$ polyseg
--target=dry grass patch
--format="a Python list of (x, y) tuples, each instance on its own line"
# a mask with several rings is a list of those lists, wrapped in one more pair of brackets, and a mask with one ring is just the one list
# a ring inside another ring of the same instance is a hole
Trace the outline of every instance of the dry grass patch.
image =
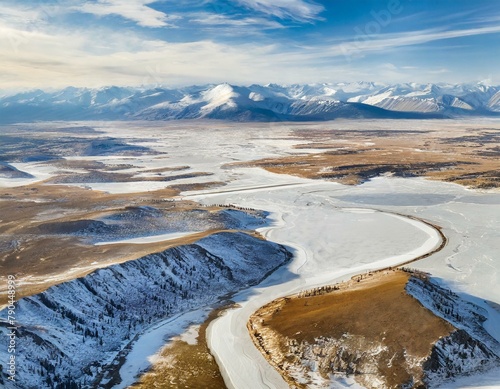
[[(422, 377), (422, 361), (430, 355), (433, 344), (440, 338), (449, 335), (454, 329), (449, 323), (437, 317), (405, 292), (405, 288), (409, 275), (401, 271), (390, 270), (368, 276), (360, 281), (354, 280), (340, 286), (339, 290), (317, 295), (297, 296), (277, 300), (259, 309), (250, 319), (249, 330), (256, 345), (291, 385), (306, 389), (307, 384), (299, 383), (299, 376), (307, 376), (301, 361), (308, 352), (313, 353), (319, 362), (319, 372), (326, 380), (330, 372), (343, 371), (355, 375), (356, 380), (370, 388), (376, 381), (382, 381), (390, 388), (397, 388), (413, 379), (417, 383)], [(303, 371), (298, 376), (296, 371)]]

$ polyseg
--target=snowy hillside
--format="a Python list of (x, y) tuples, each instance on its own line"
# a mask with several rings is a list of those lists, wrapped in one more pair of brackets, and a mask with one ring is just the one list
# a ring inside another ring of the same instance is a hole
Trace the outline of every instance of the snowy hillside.
[(190, 232), (198, 232), (219, 229), (231, 229), (248, 230), (264, 226), (266, 214), (261, 211), (253, 211), (245, 212), (237, 210), (228, 209), (217, 212), (211, 212), (207, 210), (193, 210), (171, 211), (167, 212), (150, 206), (128, 207), (124, 210), (116, 212), (94, 219), (85, 219), (64, 222), (56, 221), (49, 221), (32, 228), (29, 232), (40, 235), (73, 236), (79, 237), (84, 241), (91, 244), (102, 242), (111, 242), (157, 235)]
[(46, 92), (38, 90), (0, 97), (0, 123), (6, 123), (47, 120), (108, 120), (131, 119), (165, 120), (205, 118), (244, 121), (323, 120), (339, 118), (390, 118), (447, 117), (459, 115), (497, 115), (500, 111), (500, 86), (492, 86), (484, 83), (472, 84), (419, 84), (413, 83), (390, 85), (368, 82), (330, 83), (303, 85), (279, 85), (275, 84), (242, 86), (236, 86), (227, 84), (196, 86), (173, 89), (158, 87), (152, 89), (113, 86), (94, 89), (69, 87), (55, 92)]
[(431, 356), (424, 362), (424, 367), (426, 378), (431, 387), (437, 387), (440, 383), (457, 376), (472, 374), (500, 366), (500, 344), (484, 329), (483, 324), (486, 320), (487, 312), (482, 308), (472, 303), (465, 301), (452, 291), (442, 288), (430, 281), (423, 280), (418, 277), (411, 277), (406, 287), (407, 292), (421, 302), (425, 307), (446, 320), (458, 329), (449, 336), (441, 339), (434, 345)]
[[(201, 240), (194, 244), (173, 248), (132, 261), (96, 271), (85, 277), (57, 285), (40, 294), (21, 299), (16, 305), (16, 322), (18, 335), (23, 341), (18, 343), (16, 384), (6, 380), (6, 365), (0, 375), (0, 386), (8, 388), (36, 389), (62, 387), (57, 384), (63, 384), (67, 387), (105, 387), (110, 380), (118, 381), (116, 364), (123, 355), (123, 349), (139, 334), (153, 324), (177, 314), (214, 303), (220, 298), (262, 280), (267, 274), (291, 259), (291, 254), (282, 246), (240, 233), (219, 233)], [(2, 361), (7, 361), (7, 322), (0, 321), (1, 342), (0, 355)], [(7, 318), (6, 312), (1, 312), (0, 317)]]

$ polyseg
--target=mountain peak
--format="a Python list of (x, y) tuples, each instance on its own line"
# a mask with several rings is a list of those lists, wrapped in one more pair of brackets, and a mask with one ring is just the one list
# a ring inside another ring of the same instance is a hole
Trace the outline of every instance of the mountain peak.
[(235, 91), (234, 87), (227, 83), (223, 83), (215, 86), (215, 87), (208, 89), (202, 93), (203, 99), (210, 102), (215, 104), (219, 104), (224, 102), (234, 97), (237, 97), (238, 95)]

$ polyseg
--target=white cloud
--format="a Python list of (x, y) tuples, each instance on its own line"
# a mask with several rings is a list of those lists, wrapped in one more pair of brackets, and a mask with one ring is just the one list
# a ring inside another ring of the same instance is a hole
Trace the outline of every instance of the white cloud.
[(397, 66), (391, 63), (383, 63), (385, 64), (381, 64), (380, 67), (387, 70), (396, 71), (398, 70)]
[(237, 0), (238, 3), (248, 8), (265, 14), (283, 19), (291, 19), (299, 21), (312, 21), (321, 19), (319, 15), (325, 8), (321, 5), (302, 0)]
[[(278, 22), (262, 18), (255, 17), (233, 18), (222, 14), (201, 12), (203, 13), (191, 14), (192, 18), (190, 22), (206, 26), (217, 27), (229, 27), (242, 28), (255, 27), (260, 30), (267, 29), (280, 29), (285, 27)], [(240, 33), (246, 33), (248, 30), (241, 30)]]
[(73, 7), (73, 10), (81, 12), (93, 14), (98, 16), (117, 15), (129, 20), (136, 22), (138, 25), (146, 27), (159, 27), (172, 26), (171, 22), (179, 18), (176, 16), (171, 16), (147, 6), (147, 5), (156, 2), (153, 0), (129, 0), (125, 1), (121, 0), (99, 0), (92, 3), (86, 2), (81, 5)]
[(428, 73), (431, 74), (436, 75), (449, 73), (450, 71), (450, 70), (445, 68), (442, 68), (434, 70), (429, 70)]

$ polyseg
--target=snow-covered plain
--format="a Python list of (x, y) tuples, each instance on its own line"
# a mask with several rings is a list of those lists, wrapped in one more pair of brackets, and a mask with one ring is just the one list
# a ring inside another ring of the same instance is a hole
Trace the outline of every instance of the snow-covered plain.
[(166, 241), (173, 240), (188, 236), (196, 233), (196, 231), (186, 231), (188, 232), (171, 233), (135, 238), (126, 239), (114, 241), (99, 242), (94, 244), (97, 245), (120, 244), (126, 243), (131, 244), (144, 244), (156, 242)]
[[(210, 325), (208, 332), (209, 345), (220, 366), (229, 388), (287, 388), (286, 384), (253, 345), (246, 328), (247, 319), (256, 309), (275, 298), (323, 284), (331, 284), (365, 271), (398, 264), (430, 251), (440, 243), (439, 236), (429, 225), (393, 213), (415, 216), (441, 226), (449, 241), (443, 250), (410, 266), (431, 273), (435, 281), (459, 293), (461, 297), (482, 307), (489, 313), (486, 328), (495, 339), (500, 340), (500, 290), (497, 286), (500, 278), (500, 193), (496, 191), (473, 191), (457, 185), (420, 179), (378, 178), (356, 187), (273, 174), (260, 169), (231, 166), (227, 163), (302, 153), (309, 150), (296, 150), (291, 147), (305, 141), (294, 137), (287, 124), (238, 124), (191, 122), (167, 123), (95, 123), (95, 127), (108, 134), (125, 140), (140, 137), (149, 141), (147, 145), (165, 156), (129, 157), (127, 162), (138, 167), (189, 166), (192, 171), (211, 172), (212, 176), (183, 179), (183, 183), (218, 181), (228, 183), (224, 187), (181, 193), (182, 197), (206, 204), (231, 204), (269, 211), (274, 224), (258, 230), (270, 240), (295, 249), (295, 258), (290, 264), (274, 273), (260, 285), (241, 292), (232, 298), (242, 307), (231, 310)], [(426, 121), (372, 121), (344, 122), (328, 123), (328, 128), (431, 129), (444, 122)], [(118, 184), (86, 183), (90, 188), (115, 192), (135, 192), (167, 186), (172, 183), (146, 182)], [(465, 382), (473, 382), (480, 388), (483, 377), (478, 377), (446, 384), (446, 388), (474, 387)], [(484, 387), (500, 387), (500, 377), (487, 373), (484, 377)], [(490, 120), (470, 122), (475, 125), (499, 125), (500, 121)], [(22, 165), (23, 170), (37, 176), (29, 165)], [(115, 157), (91, 157), (106, 162)], [(455, 122), (448, 121), (444, 124), (451, 128)], [(342, 387), (342, 378), (333, 387)]]

